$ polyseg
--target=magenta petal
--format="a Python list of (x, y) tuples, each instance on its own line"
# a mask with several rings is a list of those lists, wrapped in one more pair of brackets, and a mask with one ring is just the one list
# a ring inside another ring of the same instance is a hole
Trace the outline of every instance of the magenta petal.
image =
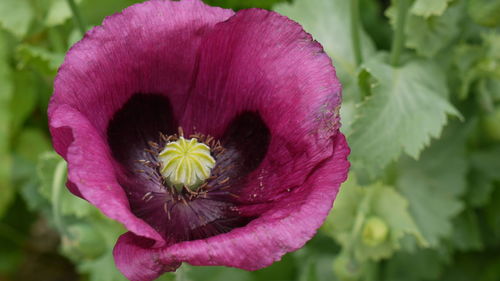
[(186, 261), (195, 265), (223, 265), (252, 270), (260, 269), (280, 259), (283, 254), (296, 250), (304, 245), (316, 232), (323, 222), (331, 208), (340, 185), (347, 177), (349, 166), (347, 159), (349, 150), (344, 136), (339, 133), (335, 143), (333, 156), (309, 176), (304, 185), (309, 187), (309, 192), (292, 194), (273, 208), (244, 227), (236, 229), (229, 233), (202, 240), (178, 243), (164, 250), (161, 256), (162, 261), (177, 260)]
[(155, 251), (148, 248), (148, 241), (143, 238), (136, 236), (133, 233), (129, 232), (119, 237), (113, 252), (115, 259), (115, 263), (120, 270), (129, 280), (136, 281), (155, 280), (161, 273), (169, 271), (175, 271), (182, 263), (174, 261), (168, 264), (163, 264), (159, 259), (159, 255), (155, 253)]
[(67, 104), (81, 112), (101, 134), (105, 131), (112, 116), (134, 93), (166, 95), (171, 103), (177, 105), (174, 114), (180, 114), (187, 99), (187, 93), (196, 72), (196, 54), (201, 40), (213, 25), (230, 17), (234, 11), (208, 6), (197, 0), (186, 0), (178, 2), (154, 0), (128, 7), (120, 13), (107, 17), (101, 26), (94, 27), (85, 37), (71, 48), (58, 72), (54, 85), (55, 89), (51, 104)]
[(333, 156), (325, 162), (307, 178), (305, 185), (310, 189), (308, 193), (301, 192), (293, 193), (270, 210), (244, 227), (235, 229), (228, 233), (201, 240), (183, 242), (162, 248), (148, 248), (141, 244), (141, 240), (128, 234), (123, 235), (118, 241), (114, 253), (117, 265), (124, 275), (131, 280), (138, 281), (148, 281), (158, 277), (162, 272), (174, 269), (182, 262), (187, 262), (194, 265), (221, 265), (235, 267), (250, 270), (256, 270), (267, 266), (280, 259), (286, 253), (300, 248), (312, 237), (323, 222), (331, 208), (341, 183), (346, 179), (349, 167), (347, 159), (349, 151), (344, 135), (339, 134), (335, 139)]
[(324, 52), (322, 47), (297, 23), (277, 13), (258, 9), (241, 10), (228, 20), (218, 24), (207, 34), (200, 46), (199, 69), (194, 89), (191, 93), (186, 112), (180, 122), (185, 129), (195, 127), (200, 131), (220, 137), (234, 118), (243, 112), (257, 112), (269, 129), (271, 137), (266, 157), (249, 178), (259, 179), (250, 182), (244, 193), (251, 197), (244, 198), (250, 203), (264, 202), (281, 196), (285, 190), (295, 188), (302, 185), (305, 178), (316, 165), (332, 154), (331, 145), (331, 137), (339, 130), (338, 111), (341, 99), (341, 88), (330, 59)]
[[(101, 210), (105, 215), (122, 223), (128, 229), (139, 235), (155, 240), (159, 246), (163, 243), (163, 238), (145, 222), (137, 218), (130, 210), (128, 200), (122, 188), (117, 182), (113, 165), (108, 146), (85, 117), (81, 113), (66, 105), (62, 105), (52, 109), (50, 116), (51, 122), (50, 127), (54, 140), (63, 140), (62, 142), (54, 141), (54, 148), (67, 159), (68, 165), (68, 177), (70, 189), (73, 193), (79, 193), (82, 197)], [(71, 145), (63, 146), (70, 141)]]
[(154, 94), (164, 96), (172, 103), (177, 103), (176, 112), (182, 112), (196, 67), (196, 55), (202, 37), (218, 22), (223, 21), (235, 13), (233, 11), (208, 6), (197, 0), (186, 0), (178, 2), (154, 0), (131, 6), (122, 12), (106, 18), (102, 25), (94, 28), (86, 34), (83, 39), (72, 47), (60, 68), (54, 84), (54, 93), (49, 106), (49, 124), (55, 150), (68, 161), (69, 172), (68, 187), (75, 195), (81, 196), (100, 209), (108, 216), (124, 224), (126, 228), (138, 235), (150, 238), (157, 241), (157, 245), (164, 244), (164, 239), (151, 226), (131, 213), (129, 203), (124, 191), (117, 181), (117, 171), (122, 168), (112, 157), (107, 141), (107, 128), (115, 113), (135, 94)]
[[(341, 98), (341, 87), (331, 62), (320, 45), (295, 22), (274, 12), (256, 9), (235, 12), (207, 6), (198, 0), (168, 1), (153, 0), (132, 6), (106, 19), (103, 25), (95, 28), (70, 50), (56, 77), (54, 94), (49, 107), (49, 124), (55, 150), (68, 161), (68, 187), (73, 193), (86, 199), (109, 217), (122, 223), (130, 231), (119, 238), (114, 251), (117, 267), (131, 280), (152, 280), (165, 271), (173, 271), (183, 262), (199, 265), (222, 265), (254, 270), (269, 265), (286, 253), (298, 249), (312, 237), (327, 215), (341, 183), (346, 178), (349, 165), (347, 158), (349, 151), (344, 137), (339, 131), (339, 110)], [(180, 124), (188, 134), (194, 131), (215, 136), (223, 148), (217, 146), (216, 167), (200, 192), (175, 191), (158, 172), (157, 152), (148, 148), (162, 149), (166, 143), (155, 142), (160, 132), (172, 135)]]

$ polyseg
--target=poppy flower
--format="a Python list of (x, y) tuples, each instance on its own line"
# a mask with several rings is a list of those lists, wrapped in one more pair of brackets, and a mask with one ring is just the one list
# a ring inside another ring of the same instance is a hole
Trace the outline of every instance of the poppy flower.
[(183, 261), (195, 265), (221, 265), (253, 270), (265, 267), (280, 259), (284, 254), (302, 247), (315, 233), (329, 212), (340, 185), (346, 178), (349, 165), (347, 158), (349, 151), (345, 138), (339, 131), (339, 108), (341, 100), (341, 88), (330, 59), (319, 44), (295, 22), (274, 12), (258, 9), (250, 9), (237, 12), (205, 5), (200, 0), (185, 0), (178, 2), (153, 0), (132, 6), (107, 18), (71, 48), (58, 72), (48, 112), (54, 149), (68, 161), (68, 187), (71, 192), (87, 200), (109, 217), (122, 223), (128, 231), (119, 238), (114, 249), (115, 263), (122, 273), (131, 280), (152, 280), (166, 271), (174, 271)]

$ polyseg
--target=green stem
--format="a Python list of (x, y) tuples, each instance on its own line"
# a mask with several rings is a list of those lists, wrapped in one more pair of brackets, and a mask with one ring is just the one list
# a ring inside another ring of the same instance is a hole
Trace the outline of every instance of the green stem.
[(357, 213), (355, 218), (353, 227), (351, 231), (351, 237), (349, 242), (347, 245), (346, 249), (349, 254), (352, 254), (354, 245), (357, 242), (364, 223), (369, 210), (369, 206), (371, 199), (373, 193), (368, 191), (366, 195), (360, 200), (362, 200), (357, 210)]
[(351, 0), (351, 38), (354, 51), (354, 54), (356, 66), (358, 66), (362, 63), (363, 59), (361, 50), (360, 41), (360, 29), (359, 25), (360, 21), (359, 10), (359, 4), (358, 0)]
[(408, 9), (408, 0), (397, 0), (397, 6), (396, 4), (397, 11), (395, 27), (395, 33), (393, 39), (391, 50), (391, 54), (390, 61), (391, 65), (398, 66), (401, 53), (403, 49), (405, 41), (405, 31), (406, 21)]
[(82, 36), (85, 34), (86, 30), (86, 25), (77, 6), (75, 2), (75, 0), (67, 0), (68, 5), (69, 5), (73, 15), (74, 20), (82, 35)]
[(60, 212), (61, 190), (64, 185), (64, 181), (66, 174), (66, 162), (61, 161), (57, 165), (54, 174), (54, 178), (52, 184), (52, 213), (54, 218), (54, 222), (56, 227), (60, 233), (65, 234), (65, 229), (63, 223), (62, 217)]

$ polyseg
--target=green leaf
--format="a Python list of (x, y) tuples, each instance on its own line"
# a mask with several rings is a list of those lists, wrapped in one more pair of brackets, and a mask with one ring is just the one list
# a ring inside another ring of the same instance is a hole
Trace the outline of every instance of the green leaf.
[(493, 249), (489, 252), (473, 252), (458, 254), (454, 257), (454, 262), (439, 279), (441, 281), (497, 281), (500, 274), (500, 259), (498, 256), (498, 247), (497, 249)]
[(90, 215), (94, 212), (94, 207), (84, 200), (70, 193), (65, 186), (66, 161), (54, 152), (46, 152), (40, 156), (37, 169), (38, 176), (40, 180), (40, 194), (50, 201), (54, 209), (53, 211), (59, 213), (52, 216), (73, 216), (83, 218)]
[(250, 281), (258, 280), (259, 279), (254, 279), (251, 273), (240, 269), (221, 267), (194, 267), (187, 264), (182, 264), (182, 271), (175, 273), (176, 277), (176, 281), (183, 280), (203, 280), (210, 281), (227, 280)]
[[(70, 8), (67, 2), (67, 0), (53, 0), (50, 4), (50, 6), (47, 14), (45, 19), (45, 23), (48, 27), (52, 27), (58, 25), (63, 24), (64, 22), (72, 17), (72, 13)], [(74, 1), (78, 3), (82, 1)]]
[(270, 266), (260, 270), (252, 272), (246, 271), (241, 269), (218, 266), (191, 266), (188, 264), (184, 264), (173, 274), (165, 274), (162, 276), (175, 276), (175, 281), (180, 281), (184, 280), (189, 281), (195, 281), (199, 280), (208, 281), (231, 280), (246, 281), (269, 280), (281, 281), (294, 280), (296, 275), (295, 268), (295, 259), (290, 255), (285, 255), (282, 260), (275, 263)]
[(384, 5), (385, 3), (375, 0), (359, 0), (360, 13), (360, 17), (361, 23), (363, 27), (369, 35), (379, 49), (389, 49), (391, 44), (392, 30), (390, 24), (387, 20), (383, 13)]
[(465, 197), (471, 206), (476, 207), (480, 207), (490, 203), (491, 198), (495, 188), (495, 182), (500, 182), (500, 175), (498, 172), (498, 167), (500, 167), (500, 147), (499, 145), (474, 151), (470, 153), (470, 160), (472, 168), (470, 176), (470, 186)]
[(10, 104), (11, 131), (13, 134), (20, 129), (23, 123), (27, 119), (34, 109), (36, 105), (37, 99), (37, 82), (35, 77), (33, 73), (26, 71), (18, 71), (13, 73), (14, 90)]
[[(367, 268), (366, 263), (360, 262), (347, 253), (343, 252), (336, 256), (332, 264), (334, 274), (337, 280), (344, 281), (353, 281), (362, 280), (363, 275), (367, 274)], [(303, 281), (310, 280), (311, 279), (306, 279)]]
[(0, 27), (2, 27), (6, 30), (10, 32), (20, 39), (24, 37), (28, 31), (30, 24), (34, 17), (34, 14), (29, 0), (2, 0), (0, 3)]
[(14, 165), (13, 178), (14, 184), (21, 187), (21, 191), (25, 200), (30, 208), (36, 208), (36, 211), (45, 212), (49, 210), (48, 202), (43, 199), (39, 194), (38, 183), (38, 179), (36, 171), (36, 167), (39, 155), (51, 148), (47, 133), (36, 127), (25, 127), (14, 140), (15, 145), (13, 152)]
[(468, 95), (473, 82), (475, 82), (480, 74), (477, 66), (478, 62), (482, 59), (484, 55), (484, 51), (482, 46), (478, 46), (467, 44), (462, 44), (457, 46), (454, 50), (454, 66), (456, 67), (456, 71), (454, 74), (459, 78), (458, 82), (459, 86), (457, 91), (459, 99), (465, 99)]
[(399, 189), (404, 196), (410, 200), (410, 210), (419, 228), (426, 239), (432, 247), (438, 247), (441, 238), (448, 238), (452, 233), (452, 228), (451, 219), (461, 211), (463, 206), (458, 199), (448, 196), (439, 191), (433, 189), (421, 182), (412, 182), (412, 180), (419, 180), (414, 178), (404, 177), (399, 183)]
[(62, 250), (65, 255), (70, 257), (74, 260), (95, 259), (104, 254), (108, 247), (102, 247), (100, 240), (104, 239), (104, 235), (92, 223), (80, 222), (70, 223), (66, 228), (67, 230), (67, 235), (63, 235), (63, 240), (61, 244)]
[(298, 281), (314, 281), (318, 280), (315, 269), (315, 264), (313, 259), (305, 259), (304, 263), (301, 268), (302, 269), (299, 274), (297, 278)]
[(351, 159), (356, 163), (361, 163), (373, 175), (377, 175), (389, 163), (397, 158), (403, 151), (414, 158), (418, 157), (422, 149), (429, 144), (431, 137), (438, 137), (446, 121), (446, 114), (458, 116), (458, 112), (447, 100), (448, 91), (444, 74), (438, 67), (429, 62), (421, 60), (413, 60), (400, 67), (393, 67), (382, 61), (380, 56), (369, 61), (364, 65), (364, 69), (371, 74), (376, 81), (372, 86), (372, 94), (359, 108), (360, 117), (354, 122), (352, 135), (348, 138), (352, 150)]
[(13, 196), (13, 192), (11, 184), (11, 177), (10, 179), (12, 160), (9, 152), (10, 148), (10, 114), (10, 110), (9, 106), (12, 98), (12, 91), (13, 89), (11, 81), (11, 71), (7, 61), (7, 46), (4, 34), (0, 31), (0, 164), (0, 217), (1, 217), (11, 201)]
[(489, 148), (476, 151), (472, 153), (471, 157), (471, 161), (472, 165), (477, 171), (481, 171), (484, 177), (494, 180), (500, 181), (500, 173), (497, 171), (500, 166), (500, 144)]
[[(253, 272), (247, 277), (251, 277), (251, 281), (264, 280), (284, 280), (291, 280), (297, 276), (296, 271), (296, 265), (294, 257), (290, 254), (288, 254), (284, 256), (283, 255), (282, 259), (265, 268)], [(243, 280), (245, 277), (244, 273), (248, 272), (238, 269), (237, 271), (241, 278), (241, 279), (235, 274), (235, 278), (225, 278), (215, 279), (212, 281), (222, 280)]]
[(35, 164), (38, 160), (39, 155), (46, 151), (51, 149), (51, 147), (47, 133), (38, 128), (26, 127), (20, 134), (16, 139), (16, 144), (14, 149), (17, 155)]
[(498, 16), (500, 13), (500, 2), (495, 0), (470, 0), (467, 7), (468, 9), (468, 13), (473, 20), (479, 24), (490, 27), (494, 27), (500, 24), (500, 17)]
[(134, 4), (139, 3), (145, 1), (137, 0), (108, 0), (104, 1), (100, 0), (82, 0), (79, 6), (81, 14), (85, 21), (89, 25), (100, 25), (105, 17), (122, 11), (125, 8)]
[(469, 188), (465, 197), (467, 203), (474, 207), (480, 207), (485, 205), (489, 203), (491, 195), (494, 190), (494, 184), (491, 178), (483, 174), (483, 172), (476, 170), (475, 171), (474, 167), (470, 173), (469, 180)]
[[(357, 260), (362, 261), (367, 259), (376, 260), (389, 257), (400, 247), (400, 240), (406, 235), (412, 235), (424, 246), (426, 242), (423, 239), (413, 219), (408, 211), (408, 201), (392, 187), (383, 185), (379, 183), (364, 187), (357, 185), (355, 177), (351, 174), (347, 182), (343, 184), (332, 211), (322, 229), (334, 238), (348, 251), (352, 250)], [(388, 228), (388, 235), (385, 239), (378, 241), (377, 245), (365, 243), (363, 239), (362, 226), (369, 221), (368, 218), (377, 218), (385, 223)]]
[(451, 0), (416, 0), (410, 9), (410, 12), (415, 15), (425, 17), (435, 16), (439, 16), (443, 14), (447, 7), (449, 2), (453, 1)]
[(250, 8), (259, 8), (270, 9), (274, 4), (287, 1), (288, 0), (248, 0), (244, 1), (238, 0), (203, 0), (203, 2), (213, 6), (217, 6), (221, 7), (234, 9), (236, 10)]
[(379, 185), (374, 185), (376, 186), (369, 187), (372, 194), (367, 196), (372, 196), (371, 216), (380, 218), (388, 224), (389, 228), (389, 239), (379, 245), (370, 247), (369, 245), (357, 245), (359, 246), (356, 252), (357, 256), (371, 258), (376, 260), (389, 257), (394, 251), (400, 247), (399, 241), (407, 234), (410, 234), (414, 236), (424, 245), (425, 243), (413, 219), (408, 211), (408, 201), (394, 189), (390, 187)]
[(80, 272), (88, 275), (90, 281), (120, 281), (125, 280), (114, 264), (112, 250), (119, 235), (126, 231), (119, 223), (108, 218), (88, 202), (71, 194), (65, 186), (66, 178), (66, 162), (54, 152), (47, 152), (41, 155), (37, 169), (40, 183), (39, 193), (48, 200), (51, 210), (48, 214), (49, 218), (55, 225), (61, 236), (61, 253), (76, 263)]
[[(351, 36), (350, 15), (350, 1), (338, 0), (297, 0), (290, 4), (283, 3), (275, 6), (276, 11), (300, 23), (306, 31), (312, 34), (314, 38), (322, 44), (327, 54), (331, 57), (336, 68), (338, 76), (345, 88), (347, 84), (356, 83), (353, 79), (357, 74), (357, 68), (355, 62)], [(363, 57), (370, 57), (374, 52), (374, 44), (365, 32), (361, 29), (360, 36), (360, 41)]]
[(497, 183), (495, 190), (492, 192), (490, 201), (488, 205), (484, 209), (484, 220), (481, 222), (486, 222), (485, 233), (486, 235), (483, 236), (483, 239), (487, 248), (496, 247), (500, 247), (500, 216), (498, 215), (500, 212), (500, 187)]
[(462, 251), (473, 251), (482, 250), (483, 246), (479, 224), (478, 216), (471, 210), (466, 210), (460, 214), (462, 215), (456, 217), (453, 221), (453, 234), (451, 238), (454, 246), (458, 249)]
[[(440, 8), (443, 4), (446, 0), (417, 0), (410, 10), (413, 12), (408, 15), (407, 22), (405, 27), (406, 47), (416, 50), (419, 55), (426, 57), (433, 57), (447, 46), (460, 34), (459, 22), (462, 18), (464, 13), (463, 1), (459, 1), (451, 5), (443, 12)], [(385, 13), (389, 17), (391, 25), (395, 28), (396, 9), (392, 5)], [(432, 5), (425, 5), (427, 1), (435, 4)], [(435, 15), (428, 14), (433, 12)]]
[(351, 135), (352, 129), (352, 125), (355, 119), (356, 113), (356, 103), (353, 101), (343, 101), (340, 110), (340, 115), (342, 118), (342, 125), (340, 129), (342, 133), (347, 136)]
[(447, 129), (441, 139), (434, 142), (430, 148), (423, 152), (419, 161), (408, 158), (402, 159), (398, 166), (399, 175), (397, 181), (397, 186), (400, 191), (410, 202), (410, 211), (423, 235), (432, 247), (438, 247), (440, 239), (450, 237), (452, 233), (452, 219), (464, 208), (459, 198), (465, 191), (467, 166), (465, 155), (465, 146), (467, 131), (463, 129), (463, 125), (455, 124)]
[(89, 274), (89, 281), (125, 281), (127, 280), (118, 270), (115, 265), (112, 253), (111, 248), (108, 248), (106, 254), (97, 259), (93, 259), (84, 261), (79, 261), (78, 271)]
[(4, 274), (9, 272), (13, 272), (18, 268), (20, 263), (23, 261), (23, 257), (21, 252), (16, 248), (12, 249), (4, 249), (1, 245), (0, 248), (2, 251), (2, 259), (0, 259), (0, 274)]
[(351, 237), (351, 233), (353, 229), (357, 214), (361, 204), (362, 199), (366, 196), (366, 190), (358, 184), (354, 174), (350, 173), (347, 181), (342, 184), (338, 195), (335, 201), (334, 206), (321, 229), (321, 230), (338, 241), (343, 245), (347, 245)]
[[(320, 232), (307, 243), (307, 246), (295, 252), (286, 255), (285, 258), (291, 256), (293, 257), (295, 266), (287, 271), (287, 273), (282, 275), (286, 277), (284, 281), (286, 280), (305, 281), (339, 281), (338, 276), (334, 273), (332, 264), (339, 253), (339, 248), (332, 238)], [(256, 280), (270, 280), (270, 278), (265, 278), (264, 276)], [(287, 277), (290, 273), (293, 277)]]
[(457, 3), (450, 6), (442, 15), (438, 16), (422, 17), (420, 16), (410, 15), (405, 29), (406, 37), (407, 37), (406, 46), (416, 50), (418, 54), (427, 57), (432, 57), (451, 43), (460, 33), (460, 29), (458, 24), (463, 14), (463, 6)]
[(440, 254), (433, 250), (427, 249), (422, 249), (410, 254), (411, 253), (402, 252), (398, 253), (392, 258), (387, 263), (385, 280), (390, 281), (411, 281), (434, 280), (440, 280), (439, 278), (443, 270), (444, 265), (446, 261)]
[(62, 236), (62, 253), (76, 263), (80, 272), (88, 274), (91, 281), (117, 281), (126, 280), (123, 275), (119, 272), (114, 263), (112, 252), (116, 241), (119, 235), (125, 232), (124, 228), (120, 224), (105, 217), (95, 208), (92, 208), (93, 213), (75, 222), (68, 225), (68, 234)]
[(80, 30), (77, 28), (75, 28), (69, 33), (67, 45), (70, 46), (74, 45), (76, 43), (83, 38), (82, 37)]
[[(24, 203), (20, 200), (14, 200), (0, 221), (0, 276), (3, 278), (19, 271), (21, 265), (26, 262), (27, 258), (24, 251), (20, 251), (29, 245), (34, 245), (33, 241), (29, 241), (33, 238), (29, 236), (30, 230), (33, 229), (34, 215), (26, 210)], [(24, 278), (13, 279), (16, 280), (22, 279)], [(10, 278), (6, 280), (12, 280)]]
[[(85, 259), (78, 261), (78, 270), (84, 274), (88, 275), (88, 279), (84, 280), (95, 281), (128, 281), (120, 272), (116, 266), (113, 258), (112, 247), (106, 249), (107, 253), (96, 259)], [(192, 281), (188, 278), (177, 278), (177, 271), (176, 274), (170, 273), (165, 273), (157, 279), (154, 280), (158, 281)], [(213, 279), (216, 280), (240, 280), (238, 279)], [(206, 280), (207, 276), (206, 275), (201, 279), (196, 280)], [(176, 270), (181, 272), (181, 269)], [(245, 279), (241, 279), (244, 281)]]
[(50, 76), (51, 77), (55, 76), (58, 68), (64, 60), (64, 54), (56, 53), (51, 52), (41, 47), (26, 44), (22, 44), (17, 47), (16, 54), (18, 61), (18, 68), (23, 69), (28, 68), (28, 67), (37, 71), (41, 74)]
[(481, 38), (486, 50), (485, 52), (487, 57), (491, 60), (484, 64), (484, 71), (492, 73), (491, 77), (495, 77), (500, 80), (500, 70), (498, 66), (494, 62), (498, 63), (500, 60), (500, 34), (492, 30), (489, 31), (481, 34)]
[(462, 43), (455, 48), (453, 59), (453, 63), (457, 70), (457, 74), (460, 79), (460, 84), (459, 97), (464, 100), (473, 89), (474, 82), (479, 93), (487, 96), (493, 101), (500, 101), (500, 69), (497, 64), (500, 64), (500, 35), (494, 32), (487, 32), (480, 35), (481, 44)]

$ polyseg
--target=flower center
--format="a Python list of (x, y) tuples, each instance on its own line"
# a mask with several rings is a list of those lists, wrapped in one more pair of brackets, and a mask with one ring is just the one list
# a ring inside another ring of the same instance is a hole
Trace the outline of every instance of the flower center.
[(163, 150), (159, 153), (158, 158), (161, 162), (160, 171), (165, 180), (179, 191), (184, 187), (187, 187), (190, 191), (195, 191), (197, 187), (210, 177), (211, 171), (215, 165), (215, 161), (210, 152), (210, 147), (203, 143), (199, 142), (196, 138), (186, 139), (181, 136), (175, 141), (168, 142)]

